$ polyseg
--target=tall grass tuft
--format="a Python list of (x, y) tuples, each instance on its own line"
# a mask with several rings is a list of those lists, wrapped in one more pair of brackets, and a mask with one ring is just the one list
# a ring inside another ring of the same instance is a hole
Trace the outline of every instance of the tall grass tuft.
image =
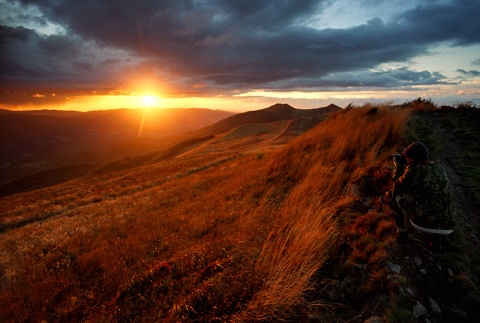
[[(348, 188), (354, 185), (367, 187), (367, 194), (374, 196), (382, 193), (383, 186), (375, 187), (366, 186), (367, 179), (371, 180), (372, 174), (381, 174), (388, 177), (390, 172), (386, 163), (390, 155), (400, 144), (404, 127), (410, 112), (406, 109), (394, 109), (389, 107), (368, 105), (362, 108), (349, 109), (339, 112), (309, 132), (300, 137), (279, 153), (274, 162), (268, 178), (277, 184), (271, 192), (271, 198), (279, 208), (277, 221), (264, 245), (256, 266), (259, 276), (264, 277), (262, 288), (239, 319), (265, 321), (282, 319), (291, 321), (304, 319), (304, 309), (309, 306), (305, 294), (314, 287), (316, 274), (329, 256), (338, 246), (342, 228), (346, 220), (342, 210), (349, 204), (353, 203), (360, 197), (348, 193)], [(361, 217), (363, 212), (356, 212), (353, 217)], [(375, 250), (379, 259), (382, 252)]]

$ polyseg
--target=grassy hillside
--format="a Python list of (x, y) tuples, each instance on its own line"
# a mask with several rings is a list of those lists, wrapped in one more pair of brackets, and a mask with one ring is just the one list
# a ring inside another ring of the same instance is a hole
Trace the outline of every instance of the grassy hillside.
[[(300, 126), (295, 122), (279, 122), (268, 126), (283, 129), (280, 136), (273, 137), (259, 125), (255, 127), (240, 127), (197, 145), (182, 154), (139, 167), (100, 173), (49, 188), (1, 198), (0, 206), (1, 222), (0, 227), (1, 321), (95, 321), (177, 322), (270, 321), (274, 320), (327, 322), (338, 321), (361, 321), (373, 315), (388, 317), (395, 321), (405, 321), (404, 304), (408, 307), (411, 300), (397, 297), (399, 285), (386, 266), (396, 245), (394, 224), (386, 215), (380, 198), (388, 185), (392, 169), (389, 155), (405, 147), (407, 125), (412, 116), (412, 109), (369, 105), (340, 111), (293, 141), (285, 137)], [(470, 290), (465, 283), (458, 286)]]
[(300, 109), (296, 109), (287, 104), (276, 104), (268, 108), (260, 110), (241, 113), (231, 116), (204, 128), (182, 135), (190, 138), (193, 137), (204, 137), (219, 134), (244, 124), (255, 123), (271, 123), (284, 120), (307, 119), (318, 119), (322, 120), (331, 114), (341, 109), (339, 107), (332, 104), (326, 107), (315, 109), (308, 109), (304, 110)]
[[(256, 124), (279, 123), (295, 120), (284, 134), (285, 139), (290, 139), (291, 135), (297, 136), (320, 122), (340, 108), (333, 105), (324, 108), (300, 110), (285, 104), (277, 104), (265, 109), (236, 114), (223, 111), (203, 109), (131, 109), (96, 111), (86, 113), (67, 111), (28, 111), (16, 112), (4, 110), (0, 112), (0, 196), (18, 193), (62, 183), (90, 172), (129, 168), (169, 158), (205, 140), (243, 125), (252, 124), (253, 132), (258, 132)], [(263, 131), (275, 133), (276, 127), (265, 126)]]

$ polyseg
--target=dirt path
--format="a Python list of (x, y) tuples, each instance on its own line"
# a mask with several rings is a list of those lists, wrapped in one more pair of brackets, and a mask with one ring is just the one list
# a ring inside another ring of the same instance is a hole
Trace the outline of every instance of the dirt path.
[(458, 172), (455, 167), (454, 160), (455, 155), (461, 150), (455, 139), (454, 135), (442, 128), (442, 119), (448, 117), (448, 115), (435, 114), (425, 115), (424, 120), (435, 132), (443, 142), (445, 148), (439, 159), (445, 169), (450, 180), (456, 203), (457, 213), (457, 221), (464, 232), (466, 240), (471, 247), (470, 250), (475, 251), (480, 245), (480, 240), (479, 236), (480, 230), (480, 201), (476, 200), (472, 190), (465, 185), (465, 181)]
[[(414, 230), (410, 230), (410, 242), (405, 245), (398, 245), (388, 253), (390, 261), (388, 265), (392, 274), (393, 280), (397, 280), (399, 295), (407, 295), (411, 302), (410, 307), (420, 323), (427, 319), (431, 322), (466, 322), (475, 321), (475, 316), (477, 312), (480, 282), (472, 273), (473, 266), (478, 266), (480, 262), (479, 245), (480, 219), (479, 214), (480, 204), (473, 193), (455, 167), (454, 158), (460, 149), (453, 134), (445, 130), (441, 120), (449, 115), (429, 114), (423, 116), (425, 122), (439, 137), (445, 148), (437, 160), (443, 165), (450, 180), (457, 211), (457, 226), (461, 229), (466, 246), (458, 245), (459, 237), (457, 232), (447, 237), (447, 251), (445, 255), (432, 254), (427, 248), (428, 238)], [(451, 259), (455, 252), (465, 257), (457, 263)], [(471, 265), (466, 269), (465, 264)], [(412, 308), (416, 308), (417, 314)]]

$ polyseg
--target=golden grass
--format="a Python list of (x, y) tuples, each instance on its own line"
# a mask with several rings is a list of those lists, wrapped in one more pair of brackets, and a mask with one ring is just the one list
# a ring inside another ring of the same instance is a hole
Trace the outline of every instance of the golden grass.
[[(298, 306), (308, 307), (304, 294), (315, 286), (314, 277), (332, 251), (339, 243), (339, 237), (346, 238), (348, 229), (340, 227), (339, 221), (346, 221), (342, 208), (360, 197), (347, 194), (346, 188), (353, 185), (360, 186), (366, 184), (362, 180), (368, 172), (375, 174), (386, 183), (385, 177), (390, 177), (390, 170), (386, 164), (388, 157), (400, 142), (405, 123), (409, 114), (409, 110), (372, 106), (339, 112), (319, 126), (295, 140), (276, 157), (269, 175), (271, 180), (278, 181), (272, 193), (277, 199), (282, 200), (277, 221), (264, 246), (255, 269), (265, 278), (262, 290), (256, 294), (243, 318), (258, 320), (287, 319), (294, 320), (305, 319), (305, 313), (298, 310)], [(370, 246), (370, 251), (362, 250), (362, 257), (367, 258), (373, 257), (372, 262), (380, 262), (387, 257), (384, 249)], [(377, 234), (369, 235), (370, 244), (374, 245), (384, 230), (392, 232), (393, 226), (388, 219), (381, 219)], [(381, 183), (378, 192), (370, 191), (372, 198), (384, 188)], [(362, 212), (356, 211), (352, 217), (362, 218)]]
[[(318, 126), (282, 148), (265, 147), (262, 158), (258, 158), (259, 151), (201, 154), (161, 162), (150, 166), (97, 175), (51, 188), (3, 198), (0, 208), (2, 214), (0, 247), (1, 321), (161, 321), (172, 322), (194, 320), (204, 321), (301, 319), (309, 313), (307, 309), (324, 301), (318, 299), (310, 300), (306, 296), (317, 284), (317, 273), (337, 249), (341, 239), (350, 239), (350, 245), (361, 244), (352, 237), (372, 218), (377, 218), (371, 236), (388, 240), (389, 225), (378, 212), (359, 211), (352, 206), (361, 198), (350, 192), (361, 190), (376, 194), (375, 179), (382, 181), (389, 172), (385, 162), (399, 144), (409, 110), (377, 106), (367, 106), (339, 112)], [(381, 262), (385, 255), (380, 247), (365, 246), (369, 250), (354, 256), (360, 259), (372, 256), (375, 262)]]

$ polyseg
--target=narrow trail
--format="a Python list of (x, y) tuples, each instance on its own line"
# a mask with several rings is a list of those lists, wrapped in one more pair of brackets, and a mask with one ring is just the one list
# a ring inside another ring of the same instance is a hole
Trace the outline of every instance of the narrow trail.
[[(418, 303), (412, 306), (418, 312), (413, 311), (419, 322), (427, 319), (431, 322), (465, 322), (476, 321), (472, 314), (476, 312), (471, 303), (466, 303), (462, 294), (466, 292), (459, 283), (460, 278), (467, 282), (473, 292), (479, 298), (479, 281), (469, 270), (453, 264), (451, 260), (446, 260), (446, 255), (439, 255), (431, 253), (427, 248), (428, 238), (414, 230), (409, 230), (409, 242), (404, 245), (397, 244), (389, 253), (389, 260), (388, 267), (392, 273), (391, 280), (398, 285), (397, 292), (411, 297)], [(447, 131), (442, 126), (442, 118), (449, 117), (444, 115), (429, 114), (422, 116), (427, 125), (432, 129), (442, 142), (445, 148), (437, 159), (444, 167), (450, 180), (457, 212), (457, 226), (463, 234), (463, 239), (466, 245), (461, 249), (461, 253), (468, 259), (468, 263), (473, 266), (479, 262), (478, 250), (479, 246), (480, 219), (479, 215), (480, 203), (455, 167), (454, 157), (460, 150), (453, 134)], [(447, 248), (459, 242), (459, 233), (455, 232), (446, 238), (447, 253), (456, 251)]]
[(460, 150), (453, 134), (442, 128), (441, 121), (447, 116), (431, 114), (432, 115), (425, 116), (425, 120), (429, 127), (431, 127), (439, 137), (446, 148), (442, 153), (439, 159), (445, 169), (450, 180), (456, 203), (457, 213), (457, 220), (465, 234), (465, 238), (471, 247), (470, 250), (474, 250), (480, 246), (480, 239), (479, 235), (480, 229), (480, 217), (478, 216), (480, 208), (480, 201), (477, 200), (471, 189), (466, 186), (465, 181), (457, 171), (454, 164), (454, 157)]

